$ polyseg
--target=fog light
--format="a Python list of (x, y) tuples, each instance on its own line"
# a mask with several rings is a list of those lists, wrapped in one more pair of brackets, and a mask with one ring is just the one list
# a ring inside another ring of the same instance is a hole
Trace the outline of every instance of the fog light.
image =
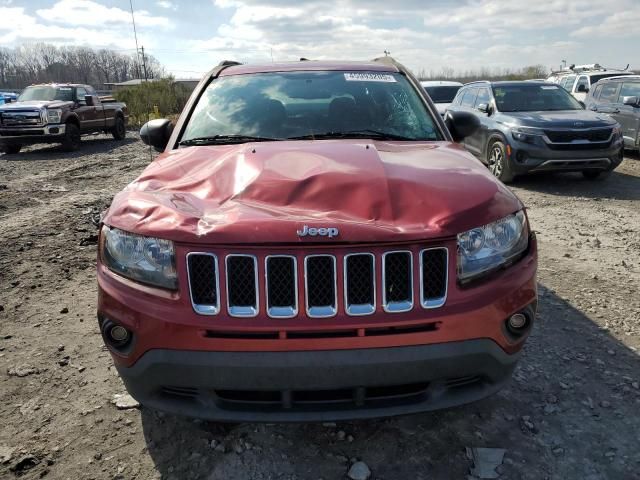
[(520, 313), (516, 313), (509, 318), (508, 323), (509, 327), (510, 327), (515, 330), (521, 329), (525, 326), (527, 322), (527, 318), (524, 314)]
[(119, 343), (124, 343), (128, 340), (129, 336), (129, 332), (123, 327), (118, 325), (115, 325), (109, 329), (109, 335), (114, 342)]

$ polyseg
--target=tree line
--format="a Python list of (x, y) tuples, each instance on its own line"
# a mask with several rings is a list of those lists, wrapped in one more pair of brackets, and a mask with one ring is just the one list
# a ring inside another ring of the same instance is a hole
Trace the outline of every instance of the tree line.
[(457, 81), (465, 83), (482, 80), (494, 81), (505, 80), (524, 80), (537, 78), (546, 79), (551, 74), (550, 69), (542, 65), (531, 65), (519, 69), (499, 68), (483, 68), (474, 70), (456, 71), (452, 68), (446, 67), (439, 71), (430, 71), (422, 70), (417, 73), (420, 80), (440, 80)]
[[(83, 46), (57, 46), (45, 43), (19, 45), (14, 48), (0, 47), (0, 88), (9, 89), (21, 89), (31, 84), (38, 83), (62, 82), (90, 84), (100, 89), (104, 83), (117, 83), (145, 76), (141, 55), (121, 53), (110, 49), (94, 49)], [(145, 54), (146, 72), (148, 78), (162, 78), (166, 73), (163, 66), (151, 55)]]

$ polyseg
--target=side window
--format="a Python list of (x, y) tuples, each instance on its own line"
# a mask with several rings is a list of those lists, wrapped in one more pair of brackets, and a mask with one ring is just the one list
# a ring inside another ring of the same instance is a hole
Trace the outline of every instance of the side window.
[(562, 87), (566, 90), (570, 92), (571, 92), (576, 76), (575, 75), (571, 75), (566, 77), (565, 78), (562, 82)]
[(76, 87), (76, 100), (79, 104), (84, 105), (86, 105), (85, 95), (87, 95), (87, 93), (86, 89), (82, 87), (78, 87), (77, 89)]
[(623, 103), (624, 97), (635, 96), (640, 98), (640, 82), (626, 82), (622, 84), (622, 85), (618, 99), (618, 103)]
[(465, 92), (463, 98), (462, 96), (461, 106), (469, 107), (473, 107), (475, 100), (477, 92), (477, 90), (478, 89), (473, 88), (469, 89)]
[(601, 92), (602, 86), (603, 85), (597, 85), (595, 88), (594, 92), (592, 95), (595, 100), (597, 100)]
[(93, 87), (89, 86), (87, 88), (87, 94), (89, 95), (96, 96), (96, 93)]
[(574, 91), (578, 92), (580, 88), (580, 86), (584, 86), (585, 90), (584, 91), (588, 90), (589, 88), (589, 82), (588, 77), (584, 76), (579, 77), (579, 78)]
[(474, 106), (477, 108), (480, 104), (486, 104), (488, 105), (491, 99), (491, 97), (488, 89), (486, 88), (481, 88), (479, 89), (478, 90), (478, 94), (476, 98)]
[(617, 95), (619, 84), (614, 82), (610, 82), (603, 85), (601, 90), (600, 101), (607, 103), (612, 103), (616, 102), (618, 96)]
[(461, 100), (463, 96), (466, 91), (462, 90), (459, 90), (454, 99), (452, 103), (454, 105), (459, 105), (461, 104)]

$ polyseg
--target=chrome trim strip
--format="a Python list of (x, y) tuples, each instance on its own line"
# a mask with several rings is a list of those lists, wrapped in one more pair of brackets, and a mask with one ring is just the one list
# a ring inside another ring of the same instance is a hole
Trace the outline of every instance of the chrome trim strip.
[[(343, 269), (344, 297), (345, 313), (350, 316), (363, 316), (375, 313), (376, 307), (376, 291), (377, 285), (376, 280), (375, 259), (375, 255), (371, 253), (363, 252), (361, 253), (353, 253), (345, 255), (343, 259)], [(356, 304), (350, 305), (348, 302), (348, 278), (347, 259), (353, 256), (368, 256), (372, 258), (373, 280), (373, 304)]]
[[(430, 309), (442, 307), (446, 301), (448, 292), (449, 270), (449, 255), (447, 247), (435, 247), (431, 248), (422, 249), (419, 254), (420, 280), (420, 302), (423, 308)], [(435, 250), (445, 250), (445, 289), (443, 297), (424, 300), (424, 268), (423, 255), (428, 251), (432, 251)]]
[[(382, 256), (382, 292), (383, 298), (382, 305), (385, 312), (390, 313), (400, 313), (412, 310), (413, 306), (414, 289), (413, 280), (413, 259), (412, 252), (408, 250), (397, 250), (393, 251), (384, 252)], [(410, 301), (396, 302), (387, 302), (386, 295), (386, 259), (387, 255), (395, 253), (406, 253), (409, 255), (410, 269), (409, 273), (410, 279)]]
[[(197, 314), (210, 316), (219, 314), (220, 309), (220, 299), (219, 276), (219, 269), (217, 256), (215, 254), (204, 252), (189, 252), (186, 256), (187, 264), (188, 282), (190, 299), (192, 307)], [(193, 298), (191, 279), (191, 271), (189, 263), (189, 257), (194, 255), (203, 256), (210, 256), (214, 258), (215, 272), (216, 298), (216, 305), (195, 304)]]
[[(294, 255), (278, 254), (274, 255), (269, 255), (265, 257), (265, 296), (267, 315), (272, 318), (291, 318), (297, 316), (298, 312), (298, 282), (297, 259)], [(269, 285), (268, 262), (269, 258), (289, 258), (293, 260), (294, 278), (294, 305), (290, 307), (269, 307)]]
[[(335, 316), (337, 313), (337, 277), (336, 258), (334, 255), (326, 254), (314, 254), (305, 256), (304, 265), (305, 289), (305, 308), (307, 315), (311, 318), (327, 318)], [(315, 257), (327, 257), (331, 258), (333, 262), (334, 283), (334, 305), (318, 306), (309, 307), (309, 289), (307, 269), (308, 259)]]
[[(256, 255), (244, 254), (228, 254), (225, 258), (225, 271), (226, 291), (227, 311), (230, 316), (235, 317), (254, 317), (258, 315), (259, 311), (259, 293), (258, 270), (258, 264)], [(248, 257), (253, 259), (254, 268), (255, 294), (255, 306), (231, 306), (229, 298), (229, 287), (228, 264), (229, 258), (233, 257)]]

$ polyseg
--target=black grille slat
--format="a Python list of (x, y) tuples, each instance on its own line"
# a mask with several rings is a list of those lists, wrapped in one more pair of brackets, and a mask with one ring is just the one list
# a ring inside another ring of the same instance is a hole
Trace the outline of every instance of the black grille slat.
[(306, 277), (307, 299), (308, 308), (319, 307), (329, 307), (335, 309), (336, 305), (335, 263), (334, 257), (322, 255), (323, 256), (310, 256), (306, 258)]
[(375, 304), (374, 297), (375, 293), (374, 286), (374, 261), (372, 256), (368, 254), (354, 254), (346, 258), (346, 286), (347, 304), (351, 305), (366, 304)]
[(191, 254), (188, 258), (188, 265), (192, 300), (194, 304), (214, 306), (218, 304), (218, 292), (216, 279), (217, 275), (215, 257), (207, 254)]
[(257, 307), (256, 263), (254, 257), (248, 256), (237, 256), (231, 255), (227, 257), (227, 287), (229, 307)]
[(447, 250), (443, 248), (436, 248), (423, 251), (421, 256), (422, 278), (422, 298), (423, 306), (430, 307), (434, 307), (441, 306), (446, 296), (447, 288), (447, 273), (448, 259)]
[(267, 297), (268, 307), (294, 307), (296, 304), (296, 287), (295, 262), (293, 257), (276, 256), (267, 258), (267, 285), (268, 293)]
[(384, 274), (385, 287), (384, 289), (386, 304), (403, 302), (410, 303), (412, 300), (412, 285), (411, 274), (412, 270), (411, 259), (411, 254), (408, 252), (392, 252), (385, 255)]
[(559, 143), (567, 143), (579, 140), (582, 140), (592, 142), (605, 142), (610, 138), (612, 131), (611, 127), (606, 129), (576, 130), (559, 131), (545, 130), (545, 134), (552, 142)]

